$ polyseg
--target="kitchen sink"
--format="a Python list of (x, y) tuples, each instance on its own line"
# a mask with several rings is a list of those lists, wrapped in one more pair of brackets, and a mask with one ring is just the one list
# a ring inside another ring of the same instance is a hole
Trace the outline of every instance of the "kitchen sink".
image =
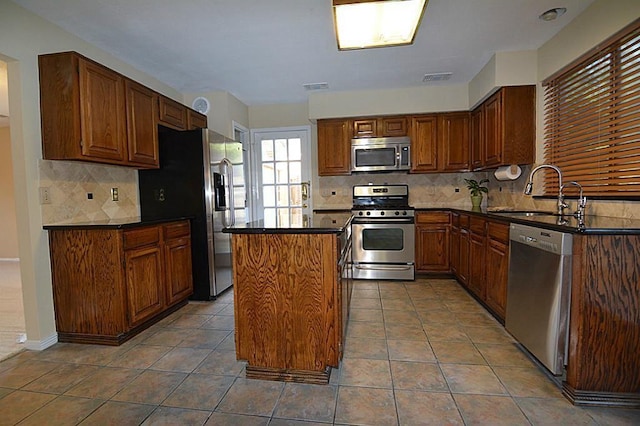
[(497, 210), (495, 211), (491, 211), (488, 213), (497, 214), (502, 214), (512, 216), (521, 216), (525, 217), (538, 216), (555, 216), (558, 214), (550, 211), (538, 211), (516, 210)]

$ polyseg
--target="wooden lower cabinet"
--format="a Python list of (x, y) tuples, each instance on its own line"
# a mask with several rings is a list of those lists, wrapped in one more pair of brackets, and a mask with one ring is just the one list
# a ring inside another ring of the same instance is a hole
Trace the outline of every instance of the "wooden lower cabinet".
[(449, 212), (441, 211), (434, 211), (430, 212), (418, 212), (416, 215), (416, 272), (436, 272), (447, 273), (451, 271), (450, 262), (450, 217)]
[(74, 227), (48, 227), (56, 324), (59, 342), (93, 343), (116, 345), (121, 344), (145, 328), (186, 303), (193, 288), (191, 263), (190, 225), (188, 221), (178, 221), (163, 224), (122, 228)]
[(492, 222), (488, 222), (487, 227), (486, 252), (486, 285), (485, 302), (496, 315), (499, 319), (504, 320), (506, 309), (507, 289), (509, 262), (509, 225), (505, 223)]
[(232, 233), (236, 353), (238, 359), (247, 361), (246, 376), (250, 378), (324, 384), (328, 383), (331, 367), (337, 367), (339, 363), (350, 290), (350, 284), (344, 282), (339, 260), (340, 245), (336, 234)]

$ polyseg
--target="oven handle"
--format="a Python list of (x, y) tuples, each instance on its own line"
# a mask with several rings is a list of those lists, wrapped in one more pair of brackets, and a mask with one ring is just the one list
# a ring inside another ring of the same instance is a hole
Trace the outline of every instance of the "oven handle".
[(352, 221), (353, 224), (390, 224), (388, 223), (395, 224), (411, 224), (415, 223), (415, 218), (394, 218), (374, 219), (362, 218), (358, 217), (354, 217)]
[(368, 265), (354, 264), (354, 268), (362, 270), (374, 270), (397, 271), (401, 271), (408, 270), (412, 269), (412, 265), (387, 265), (383, 266), (379, 265)]

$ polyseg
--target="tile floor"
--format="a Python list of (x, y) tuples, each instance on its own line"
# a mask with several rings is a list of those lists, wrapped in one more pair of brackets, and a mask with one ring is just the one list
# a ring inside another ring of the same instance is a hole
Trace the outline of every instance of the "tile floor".
[(25, 323), (23, 303), (22, 286), (20, 272), (20, 263), (17, 261), (10, 261), (0, 260), (0, 360), (1, 360), (23, 349), (24, 344), (19, 342), (20, 338), (25, 332)]
[(400, 283), (361, 281), (355, 284), (345, 357), (339, 370), (334, 371), (329, 385), (309, 385), (244, 379), (244, 363), (236, 361), (234, 349), (232, 292), (211, 303), (191, 303), (120, 347), (60, 343), (42, 352), (24, 351), (0, 363), (0, 425), (139, 425), (303, 425), (338, 424), (361, 425), (477, 425), (619, 425), (640, 424), (640, 410), (600, 409), (574, 407), (562, 397), (559, 389), (516, 346), (505, 330), (454, 281), (420, 279), (415, 282)]

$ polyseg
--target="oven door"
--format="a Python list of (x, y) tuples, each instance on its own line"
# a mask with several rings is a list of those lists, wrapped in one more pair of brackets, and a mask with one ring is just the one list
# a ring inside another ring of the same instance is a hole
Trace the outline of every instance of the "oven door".
[(415, 225), (413, 219), (383, 219), (363, 220), (355, 218), (352, 224), (353, 256), (354, 263), (384, 263), (413, 264), (415, 260)]

